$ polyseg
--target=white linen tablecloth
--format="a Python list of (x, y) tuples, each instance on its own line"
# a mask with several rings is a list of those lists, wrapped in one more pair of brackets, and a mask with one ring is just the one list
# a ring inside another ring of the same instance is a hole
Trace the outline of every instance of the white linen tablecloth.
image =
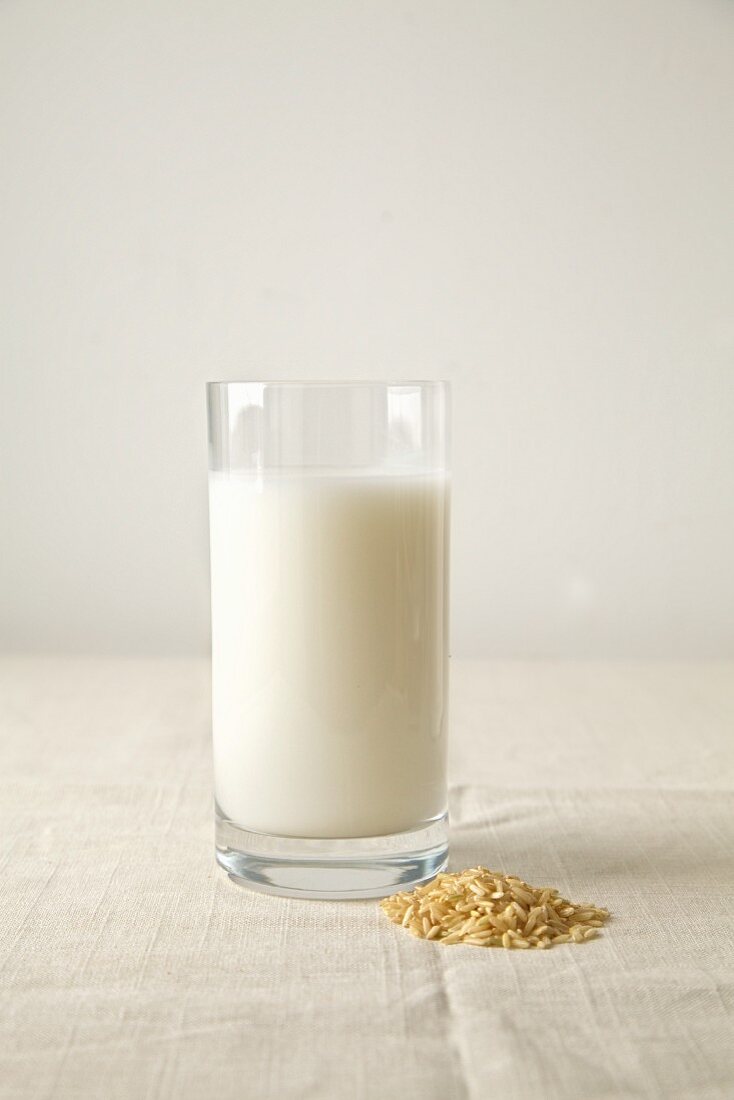
[(383, 918), (376, 902), (308, 902), (272, 898), (237, 887), (213, 864), (208, 667), (206, 661), (6, 658), (0, 660), (0, 1096), (5, 1100), (40, 1098), (203, 1098), (362, 1098), (598, 1100), (615, 1097), (729, 1099), (734, 1096), (734, 666), (725, 663), (632, 665), (453, 663), (451, 737), (452, 868), (482, 863), (611, 909), (613, 917), (600, 940), (538, 952), (448, 948), (415, 940)]

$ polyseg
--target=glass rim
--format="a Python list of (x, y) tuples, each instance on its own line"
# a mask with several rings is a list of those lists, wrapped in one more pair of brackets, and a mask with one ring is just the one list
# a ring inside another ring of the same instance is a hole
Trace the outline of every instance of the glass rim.
[(433, 387), (450, 388), (451, 384), (448, 380), (440, 379), (376, 379), (372, 380), (366, 379), (349, 380), (339, 379), (310, 379), (302, 381), (274, 379), (275, 380), (251, 378), (250, 379), (214, 380), (205, 382), (206, 387), (251, 385), (272, 386), (283, 388), (336, 387), (348, 388), (367, 387), (395, 388), (402, 387), (415, 387), (426, 388)]

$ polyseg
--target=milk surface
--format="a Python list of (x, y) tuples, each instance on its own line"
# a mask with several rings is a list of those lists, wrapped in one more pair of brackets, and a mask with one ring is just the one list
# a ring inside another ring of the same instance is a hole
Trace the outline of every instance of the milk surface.
[(414, 828), (441, 815), (446, 809), (447, 615), (448, 482), (443, 475), (362, 475), (210, 474), (213, 661), (213, 736), (216, 797), (221, 813), (246, 829), (285, 836), (330, 838), (383, 835)]

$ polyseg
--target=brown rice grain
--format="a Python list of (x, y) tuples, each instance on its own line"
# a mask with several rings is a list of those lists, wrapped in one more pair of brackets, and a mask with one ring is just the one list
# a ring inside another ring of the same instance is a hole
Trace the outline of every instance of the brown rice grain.
[(380, 905), (388, 919), (404, 928), (415, 937), (450, 945), (463, 942), (474, 946), (542, 949), (564, 943), (580, 943), (595, 937), (609, 915), (607, 910), (588, 903), (571, 903), (551, 887), (533, 887), (515, 875), (503, 875), (480, 866), (455, 873), (442, 873), (433, 880), (410, 892), (402, 891), (382, 901)]

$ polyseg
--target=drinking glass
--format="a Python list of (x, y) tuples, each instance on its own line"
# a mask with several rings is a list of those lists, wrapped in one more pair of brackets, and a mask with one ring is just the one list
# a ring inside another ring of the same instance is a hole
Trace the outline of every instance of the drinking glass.
[(208, 386), (213, 732), (217, 861), (235, 880), (277, 895), (340, 898), (381, 896), (430, 879), (447, 865), (448, 554), (449, 550), (448, 387), (445, 382), (249, 382), (212, 382)]

